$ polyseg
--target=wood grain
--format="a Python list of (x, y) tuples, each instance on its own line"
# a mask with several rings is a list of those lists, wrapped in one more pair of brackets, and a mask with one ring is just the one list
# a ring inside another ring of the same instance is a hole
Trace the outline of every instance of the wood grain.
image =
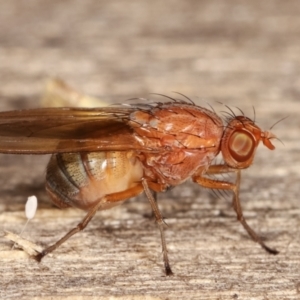
[[(272, 129), (281, 141), (276, 141), (276, 150), (269, 151), (260, 147), (253, 166), (243, 173), (241, 200), (248, 223), (265, 237), (268, 245), (279, 250), (280, 255), (270, 256), (250, 240), (236, 219), (228, 197), (217, 197), (189, 182), (159, 196), (159, 204), (168, 224), (166, 235), (174, 277), (164, 277), (159, 233), (153, 220), (149, 219), (150, 207), (144, 197), (130, 200), (120, 207), (99, 213), (85, 231), (77, 235), (39, 264), (28, 257), (22, 250), (11, 250), (12, 244), (4, 236), (0, 238), (0, 299), (267, 299), (299, 299), (300, 283), (299, 237), (300, 213), (299, 195), (300, 161), (299, 124), (300, 98), (300, 4), (298, 0), (275, 1), (200, 0), (134, 1), (44, 1), (30, 0), (25, 2), (0, 0), (0, 110), (38, 107), (44, 82), (50, 77), (57, 75), (84, 92), (110, 102), (120, 102), (133, 97), (148, 97), (151, 91), (171, 95), (173, 90), (184, 93), (200, 105), (208, 103), (220, 111), (227, 109), (216, 101), (233, 107), (238, 106), (252, 118), (254, 106), (257, 123), (266, 129), (283, 117), (290, 116)], [(19, 233), (25, 223), (23, 208), (28, 196), (35, 193), (40, 200), (38, 212), (24, 234), (24, 238), (44, 246), (52, 243), (80, 221), (85, 213), (72, 209), (63, 211), (55, 208), (48, 201), (43, 188), (44, 172), (48, 157), (0, 155), (0, 217), (1, 229)]]

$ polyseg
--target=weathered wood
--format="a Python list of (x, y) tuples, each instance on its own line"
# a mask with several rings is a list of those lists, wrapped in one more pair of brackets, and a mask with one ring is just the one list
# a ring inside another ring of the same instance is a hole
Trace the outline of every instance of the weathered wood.
[[(300, 100), (300, 39), (300, 2), (296, 0), (286, 1), (238, 1), (234, 0), (184, 1), (177, 0), (159, 1), (28, 1), (24, 2), (0, 0), (0, 110), (38, 106), (44, 80), (51, 76), (58, 76), (87, 93), (98, 96), (105, 101), (118, 102), (134, 97), (147, 97), (149, 92), (170, 94), (174, 90), (186, 94), (198, 104), (209, 103), (218, 110), (227, 110), (214, 101), (220, 101), (232, 107), (238, 106), (252, 118), (254, 105), (257, 122), (266, 129), (283, 117), (290, 116), (272, 130), (284, 144), (276, 142), (276, 150), (272, 152), (260, 147), (253, 166), (242, 175), (241, 199), (245, 215), (250, 225), (264, 236), (268, 245), (279, 250), (280, 255), (270, 256), (250, 239), (236, 220), (229, 198), (217, 197), (189, 182), (159, 196), (159, 204), (169, 226), (166, 232), (170, 259), (175, 276), (164, 277), (159, 233), (153, 221), (146, 217), (150, 212), (150, 207), (144, 197), (131, 200), (119, 207), (99, 213), (85, 231), (75, 236), (39, 264), (19, 250), (11, 250), (12, 244), (4, 236), (0, 238), (0, 299), (111, 299), (115, 298), (132, 299), (299, 299), (300, 283), (299, 238), (300, 208), (299, 199), (300, 159), (299, 128)], [(41, 201), (37, 215), (29, 224), (23, 237), (43, 246), (51, 244), (79, 222), (85, 213), (72, 209), (62, 211), (51, 206), (43, 189), (43, 180), (47, 157), (0, 155), (0, 221), (1, 229), (19, 233), (25, 223), (23, 208), (28, 196), (35, 193)]]

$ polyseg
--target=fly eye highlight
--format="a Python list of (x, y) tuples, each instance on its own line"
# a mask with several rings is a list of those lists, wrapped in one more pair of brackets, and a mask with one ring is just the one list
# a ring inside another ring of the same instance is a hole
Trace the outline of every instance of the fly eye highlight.
[(275, 148), (270, 140), (277, 137), (268, 131), (262, 131), (253, 121), (248, 118), (244, 116), (236, 116), (229, 121), (224, 131), (221, 143), (221, 151), (225, 162), (229, 167), (239, 169), (244, 169), (250, 166), (254, 158), (255, 152), (258, 145), (261, 140), (265, 146), (271, 150)]
[(248, 160), (253, 154), (254, 149), (256, 144), (252, 135), (244, 131), (235, 131), (230, 137), (228, 145), (229, 146), (228, 148), (231, 155), (237, 162), (244, 162)]

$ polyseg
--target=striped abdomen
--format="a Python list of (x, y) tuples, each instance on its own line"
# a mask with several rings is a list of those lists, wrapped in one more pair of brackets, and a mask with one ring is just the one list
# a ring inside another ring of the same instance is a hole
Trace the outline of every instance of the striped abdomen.
[[(140, 181), (143, 176), (143, 168), (141, 162), (135, 157), (134, 152), (117, 152), (112, 151), (108, 152), (74, 153), (53, 154), (47, 167), (46, 184), (46, 188), (54, 203), (60, 207), (67, 207), (72, 206), (87, 210), (88, 209), (106, 195), (123, 191), (135, 186)], [(108, 208), (114, 205), (110, 205), (103, 208)]]

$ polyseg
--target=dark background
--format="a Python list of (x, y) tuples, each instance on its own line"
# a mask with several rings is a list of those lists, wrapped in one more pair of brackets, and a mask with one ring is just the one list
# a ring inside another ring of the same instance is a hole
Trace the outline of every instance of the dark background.
[[(163, 273), (160, 240), (155, 224), (143, 216), (151, 211), (149, 205), (143, 197), (111, 210), (99, 213), (86, 230), (73, 238), (40, 264), (28, 258), (23, 252), (11, 249), (11, 243), (4, 238), (0, 238), (0, 259), (1, 263), (0, 294), (2, 298), (77, 299), (119, 297), (132, 299), (228, 299), (298, 299), (300, 286), (299, 273), (299, 175), (300, 54), (300, 2), (296, 0), (278, 1), (191, 0), (143, 1), (32, 1), (0, 0), (0, 110), (38, 107), (45, 82), (50, 77), (60, 77), (84, 93), (96, 96), (107, 102), (119, 102), (134, 97), (148, 97), (153, 92), (171, 95), (175, 91), (185, 94), (201, 105), (208, 103), (218, 110), (225, 110), (219, 101), (233, 108), (237, 106), (252, 118), (254, 106), (258, 124), (266, 129), (283, 117), (289, 116), (272, 130), (282, 142), (275, 140), (276, 150), (272, 152), (261, 146), (258, 150), (254, 164), (243, 176), (241, 198), (245, 215), (251, 226), (263, 235), (269, 245), (278, 249), (280, 253), (276, 258), (267, 254), (251, 241), (236, 220), (229, 199), (217, 198), (191, 183), (184, 184), (160, 196), (160, 206), (169, 226), (166, 232), (170, 258), (175, 276), (166, 279)], [(27, 197), (34, 193), (41, 201), (37, 215), (27, 228), (23, 236), (44, 246), (55, 241), (79, 221), (85, 213), (74, 210), (61, 211), (51, 206), (43, 189), (43, 180), (47, 157), (0, 155), (0, 220), (2, 229), (19, 233), (25, 222), (23, 207)]]

